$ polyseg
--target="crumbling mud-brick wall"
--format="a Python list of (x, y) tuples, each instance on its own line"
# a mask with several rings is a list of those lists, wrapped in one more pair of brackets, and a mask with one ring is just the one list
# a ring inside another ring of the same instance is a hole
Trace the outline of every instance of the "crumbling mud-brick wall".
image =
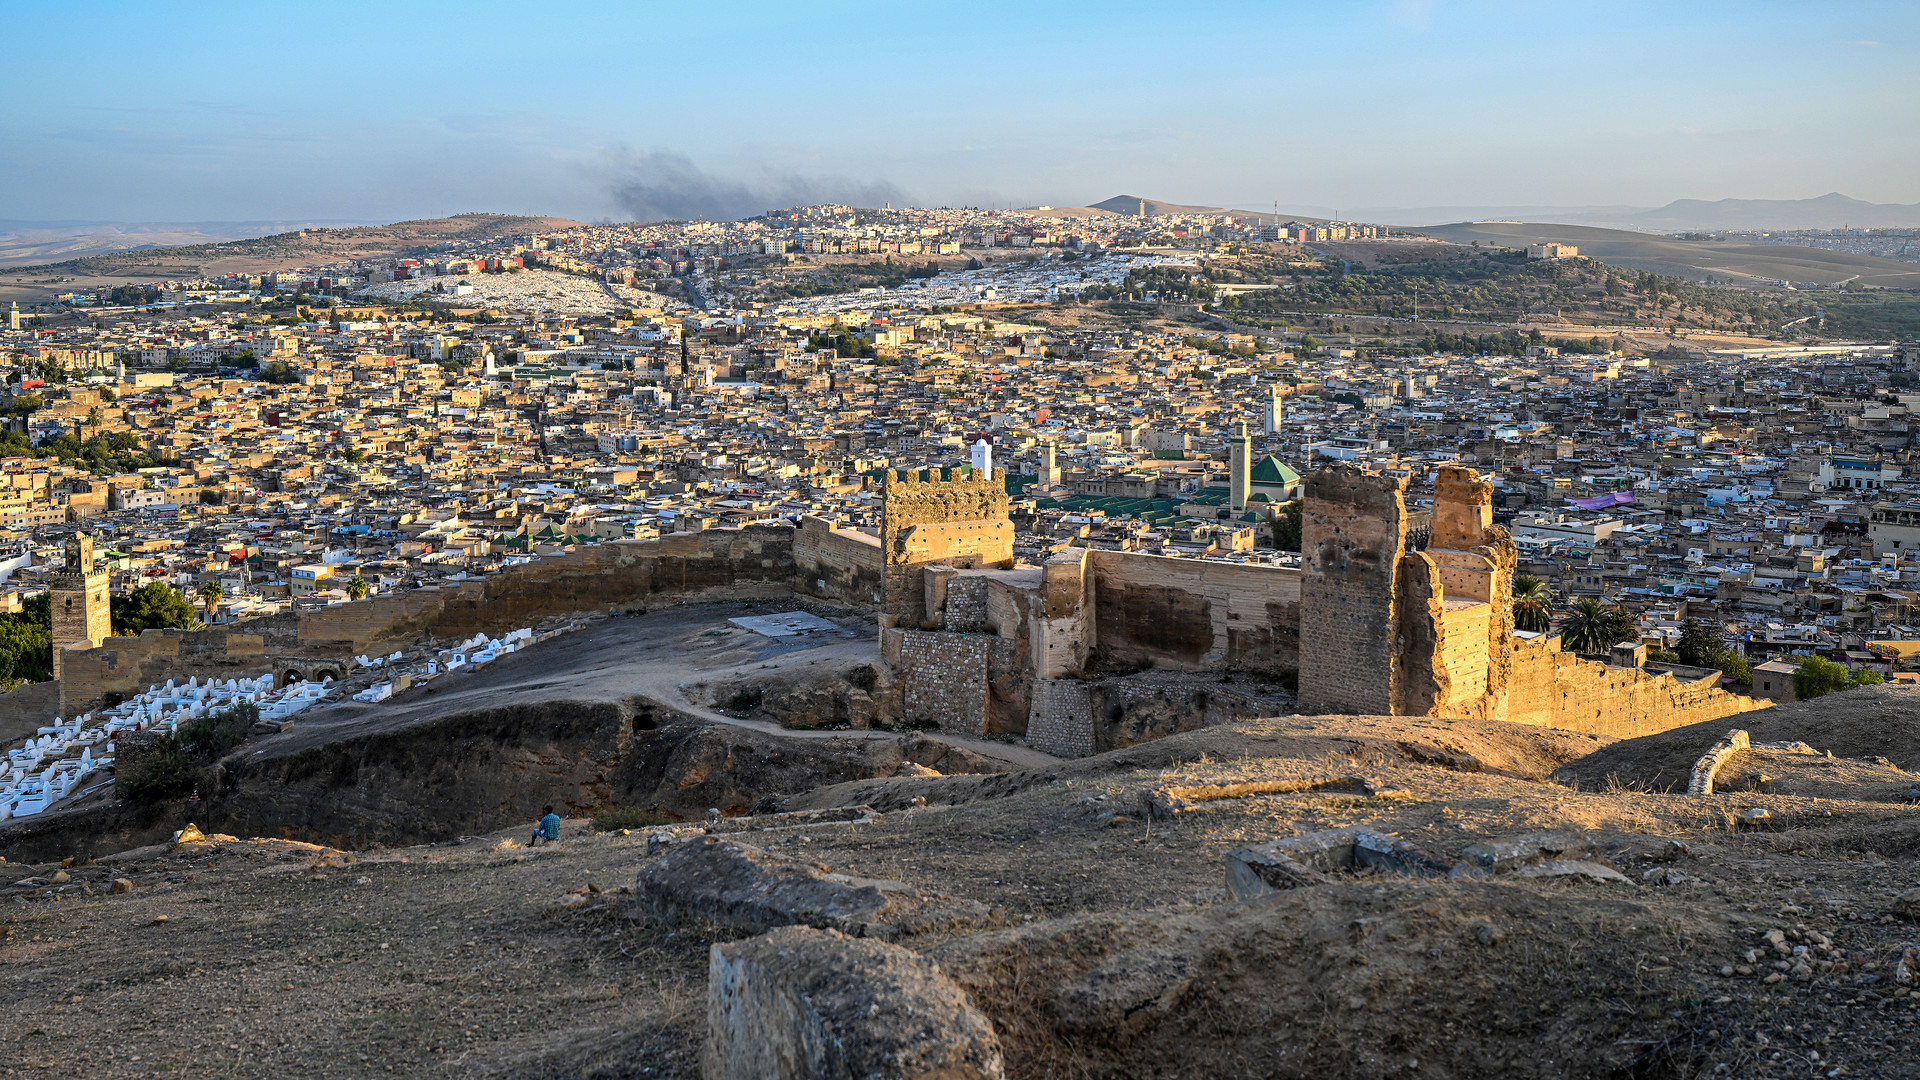
[(1237, 564), (1095, 549), (1089, 553), (1094, 653), (1115, 665), (1140, 664), (1189, 670), (1243, 670), (1274, 676), (1291, 676), (1299, 670), (1302, 574), (1298, 569), (1254, 564)]
[(1299, 647), (1299, 699), (1302, 713), (1394, 714), (1401, 700), (1404, 649), (1399, 605), (1401, 557), (1406, 544), (1405, 478), (1367, 473), (1357, 468), (1341, 466), (1316, 470), (1304, 479)]
[(1396, 690), (1395, 714), (1500, 719), (1506, 714), (1512, 671), (1513, 633), (1511, 591), (1518, 553), (1505, 529), (1492, 525), (1492, 485), (1467, 468), (1443, 465), (1438, 474), (1427, 550), (1401, 556), (1399, 602), (1401, 671)]
[(796, 592), (822, 599), (864, 608), (876, 608), (884, 599), (884, 563), (879, 536), (854, 529), (838, 527), (825, 519), (810, 515), (802, 518), (793, 540), (794, 587)]
[(890, 471), (883, 482), (881, 544), (884, 566), (883, 611), (893, 625), (918, 628), (929, 623), (921, 568), (941, 563), (962, 569), (1011, 564), (1013, 536), (1003, 471), (979, 473), (964, 466), (946, 470)]
[(111, 691), (130, 695), (169, 678), (226, 678), (281, 670), (295, 660), (306, 670), (336, 660), (344, 674), (355, 654), (390, 651), (391, 646), (429, 635), (444, 641), (517, 629), (550, 617), (636, 608), (664, 602), (785, 597), (795, 592), (794, 529), (782, 526), (753, 526), (743, 529), (674, 534), (649, 542), (616, 542), (582, 547), (563, 556), (541, 559), (453, 586), (432, 587), (299, 613), (223, 625), (200, 631), (147, 631), (137, 637), (108, 638), (99, 649), (65, 650), (60, 709), (71, 715), (89, 708)]
[(1557, 635), (1545, 635), (1519, 643), (1514, 655), (1514, 677), (1507, 720), (1629, 739), (1771, 706), (1772, 703), (1721, 690), (1718, 675), (1681, 681), (1670, 672), (1611, 666), (1563, 651)]

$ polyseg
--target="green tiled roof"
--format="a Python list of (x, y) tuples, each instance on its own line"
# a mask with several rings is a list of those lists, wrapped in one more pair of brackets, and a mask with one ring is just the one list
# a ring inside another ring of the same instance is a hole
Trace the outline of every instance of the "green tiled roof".
[(1269, 454), (1253, 464), (1250, 475), (1250, 482), (1257, 485), (1276, 486), (1289, 485), (1300, 482), (1300, 474)]

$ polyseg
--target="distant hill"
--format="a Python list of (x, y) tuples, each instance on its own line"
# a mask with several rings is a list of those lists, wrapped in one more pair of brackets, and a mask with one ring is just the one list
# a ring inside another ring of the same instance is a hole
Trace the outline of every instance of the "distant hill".
[(1920, 264), (1798, 246), (1681, 239), (1629, 231), (1564, 224), (1481, 221), (1418, 227), (1420, 233), (1456, 243), (1516, 247), (1549, 242), (1577, 244), (1581, 254), (1614, 265), (1701, 280), (1709, 277), (1737, 284), (1762, 284), (1777, 281), (1831, 285), (1846, 281), (1887, 288), (1920, 290)]
[(51, 271), (82, 279), (123, 279), (130, 276), (158, 278), (245, 271), (250, 272), (338, 261), (399, 255), (439, 243), (578, 228), (582, 223), (565, 218), (475, 213), (378, 225), (354, 225), (338, 228), (302, 228), (234, 240), (160, 246), (133, 244), (119, 250), (6, 270), (12, 274)]
[(221, 243), (307, 229), (356, 226), (368, 223), (343, 221), (129, 222), (0, 220), (0, 267), (23, 265), (47, 265), (60, 261), (122, 251)]
[(1043, 211), (1027, 211), (1044, 216), (1059, 217), (1093, 217), (1110, 215), (1133, 216), (1212, 215), (1226, 214), (1253, 219), (1265, 224), (1283, 221), (1320, 222), (1323, 218), (1284, 213), (1277, 216), (1271, 211), (1258, 211), (1196, 205), (1177, 204), (1131, 195), (1119, 195), (1085, 207), (1053, 208)]
[(1654, 233), (1853, 228), (1920, 228), (1920, 204), (1875, 204), (1834, 192), (1815, 198), (1792, 200), (1721, 199), (1715, 200), (1680, 199), (1659, 208), (1618, 205), (1561, 206), (1523, 205), (1438, 206), (1419, 208), (1362, 208), (1353, 212), (1357, 219), (1412, 226), (1425, 222), (1500, 219), (1607, 227)]

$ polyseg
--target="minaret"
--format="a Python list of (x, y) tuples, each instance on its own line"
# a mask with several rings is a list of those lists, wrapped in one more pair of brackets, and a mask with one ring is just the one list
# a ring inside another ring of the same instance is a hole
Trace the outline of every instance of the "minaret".
[(1284, 404), (1280, 386), (1276, 383), (1268, 385), (1268, 398), (1264, 403), (1264, 433), (1267, 437), (1281, 434), (1284, 417)]
[(1061, 480), (1061, 473), (1057, 458), (1057, 444), (1050, 440), (1043, 444), (1041, 455), (1040, 483), (1043, 488), (1051, 490), (1060, 486)]
[(51, 651), (54, 680), (62, 677), (62, 652), (64, 648), (81, 649), (99, 647), (111, 633), (111, 623), (107, 571), (95, 568), (92, 537), (82, 531), (66, 542), (65, 567), (50, 578)]
[(9, 329), (17, 332), (20, 328), (20, 313), (17, 302), (11, 303), (9, 314)]
[(970, 457), (972, 469), (984, 478), (991, 479), (992, 475), (992, 444), (984, 437), (973, 443), (970, 449)]
[(1250, 486), (1251, 460), (1251, 442), (1244, 419), (1236, 421), (1234, 433), (1230, 441), (1230, 486), (1232, 511), (1236, 514), (1246, 511)]

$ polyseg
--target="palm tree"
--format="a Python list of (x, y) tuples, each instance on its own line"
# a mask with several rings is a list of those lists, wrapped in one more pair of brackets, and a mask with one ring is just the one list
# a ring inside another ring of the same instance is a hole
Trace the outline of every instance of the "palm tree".
[(209, 581), (200, 585), (197, 592), (198, 597), (207, 610), (207, 623), (213, 623), (218, 605), (224, 594), (223, 587), (216, 581)]
[(1530, 574), (1521, 574), (1514, 577), (1512, 590), (1514, 627), (1518, 630), (1537, 632), (1547, 631), (1551, 624), (1551, 594), (1542, 579)]
[(1620, 641), (1631, 640), (1638, 636), (1638, 629), (1632, 616), (1623, 609), (1608, 606), (1594, 598), (1582, 598), (1574, 603), (1569, 614), (1559, 626), (1563, 649), (1580, 653), (1603, 653)]
[(350, 599), (356, 601), (363, 599), (368, 595), (370, 586), (362, 577), (356, 575), (347, 584), (347, 592)]

